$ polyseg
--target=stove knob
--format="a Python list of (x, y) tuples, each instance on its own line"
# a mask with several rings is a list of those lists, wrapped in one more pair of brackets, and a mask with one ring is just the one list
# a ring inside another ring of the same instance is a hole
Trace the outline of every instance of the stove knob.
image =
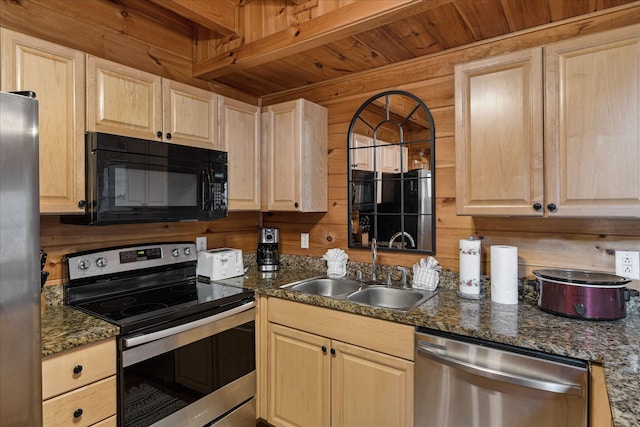
[(574, 308), (575, 312), (579, 315), (584, 315), (586, 312), (586, 307), (585, 305), (581, 303), (578, 303), (574, 305)]
[(178, 249), (172, 249), (171, 254), (174, 258), (180, 256), (180, 250)]
[(98, 257), (96, 261), (96, 265), (101, 268), (106, 267), (108, 263), (108, 260), (104, 257)]
[(187, 248), (184, 248), (184, 254), (185, 256), (189, 256), (191, 253), (191, 251), (189, 247), (185, 247)]
[(77, 268), (80, 270), (87, 270), (90, 266), (90, 261), (86, 259), (80, 259), (77, 264)]

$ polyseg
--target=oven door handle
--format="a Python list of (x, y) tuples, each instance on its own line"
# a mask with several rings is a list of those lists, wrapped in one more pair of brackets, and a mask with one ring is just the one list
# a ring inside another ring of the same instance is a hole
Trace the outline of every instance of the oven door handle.
[(146, 334), (138, 335), (123, 339), (124, 345), (127, 349), (136, 346), (191, 330), (207, 324), (213, 323), (248, 310), (256, 306), (257, 304), (255, 300), (229, 310), (204, 318), (191, 322), (166, 329)]

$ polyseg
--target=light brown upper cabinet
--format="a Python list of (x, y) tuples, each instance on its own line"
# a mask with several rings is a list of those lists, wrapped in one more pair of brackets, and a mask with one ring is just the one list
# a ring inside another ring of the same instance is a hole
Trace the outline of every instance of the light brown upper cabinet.
[(270, 211), (327, 212), (328, 175), (327, 162), (328, 128), (328, 113), (326, 108), (303, 99), (267, 106), (262, 114), (263, 161), (262, 180), (263, 193), (262, 210)]
[(257, 211), (261, 209), (260, 200), (260, 107), (225, 97), (219, 96), (219, 126), (220, 134), (219, 138), (221, 149), (228, 152), (229, 210), (234, 211), (244, 210)]
[(1, 87), (3, 91), (35, 91), (39, 110), (40, 212), (44, 214), (69, 214), (85, 212), (78, 204), (85, 196), (84, 157), (85, 109), (85, 54), (81, 52), (1, 28), (2, 51), (1, 56)]
[(615, 30), (578, 38), (456, 66), (456, 127), (457, 211), (460, 215), (599, 217), (640, 217), (640, 102), (640, 24)]
[(155, 140), (203, 148), (218, 149), (217, 110), (217, 95), (211, 92), (167, 79), (145, 72), (93, 56), (87, 56), (87, 126), (88, 130)]

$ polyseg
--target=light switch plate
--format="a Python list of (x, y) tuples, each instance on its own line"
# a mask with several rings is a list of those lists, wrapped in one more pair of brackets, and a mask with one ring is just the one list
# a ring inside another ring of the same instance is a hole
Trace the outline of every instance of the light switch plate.
[(640, 251), (615, 251), (616, 273), (619, 276), (634, 280), (640, 280)]
[(301, 233), (301, 248), (306, 249), (310, 248), (309, 247), (309, 233)]

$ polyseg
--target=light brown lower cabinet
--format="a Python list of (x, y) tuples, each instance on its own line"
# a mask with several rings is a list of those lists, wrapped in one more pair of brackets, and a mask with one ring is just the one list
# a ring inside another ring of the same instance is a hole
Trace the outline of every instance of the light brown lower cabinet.
[(105, 340), (83, 346), (44, 358), (42, 367), (43, 381), (43, 427), (68, 426), (80, 427), (89, 426), (97, 426), (101, 427), (116, 426), (117, 395), (116, 374), (116, 347), (114, 338)]
[(413, 349), (414, 327), (279, 299), (271, 298), (268, 303), (267, 354), (267, 421), (274, 426), (321, 426), (346, 427), (369, 426), (413, 426), (413, 380), (414, 372)]

